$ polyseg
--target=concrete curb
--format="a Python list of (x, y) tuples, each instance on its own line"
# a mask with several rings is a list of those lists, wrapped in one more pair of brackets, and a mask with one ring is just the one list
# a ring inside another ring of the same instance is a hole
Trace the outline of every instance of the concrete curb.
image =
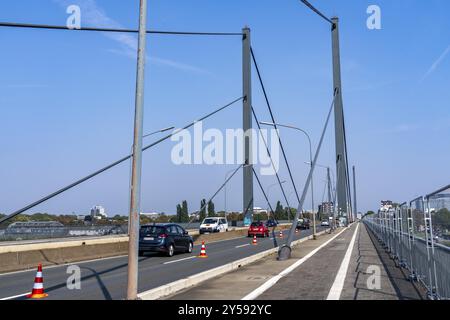
[[(216, 277), (235, 270), (278, 252), (279, 248), (270, 249), (245, 258), (232, 262), (222, 266), (193, 275), (188, 277), (138, 294), (138, 298), (142, 300), (154, 300), (169, 296), (187, 288), (197, 285), (212, 278)], [(313, 239), (312, 234), (311, 236), (297, 240), (291, 243), (293, 247), (307, 241)], [(325, 230), (315, 234), (318, 236), (325, 234), (329, 230)]]

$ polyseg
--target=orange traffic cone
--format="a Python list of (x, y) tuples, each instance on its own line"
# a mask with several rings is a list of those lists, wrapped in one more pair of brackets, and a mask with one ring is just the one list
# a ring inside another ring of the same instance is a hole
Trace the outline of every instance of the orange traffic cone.
[(197, 257), (202, 258), (206, 258), (208, 257), (206, 253), (205, 241), (202, 241), (201, 251), (199, 256)]
[(283, 238), (283, 232), (281, 229), (279, 233), (279, 238)]
[(252, 245), (257, 245), (257, 238), (255, 234), (252, 241)]
[(44, 298), (48, 296), (48, 294), (44, 293), (43, 281), (42, 270), (42, 264), (39, 264), (32, 291), (32, 293), (26, 296), (29, 298), (35, 299), (39, 299)]

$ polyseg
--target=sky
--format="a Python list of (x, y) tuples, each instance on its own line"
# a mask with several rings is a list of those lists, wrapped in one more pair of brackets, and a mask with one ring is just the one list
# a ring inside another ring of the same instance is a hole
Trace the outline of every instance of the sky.
[[(450, 143), (450, 21), (447, 16), (450, 6), (448, 0), (311, 0), (313, 4), (328, 16), (340, 16), (340, 25), (343, 95), (347, 135), (349, 166), (356, 165), (358, 211), (378, 210), (380, 200), (407, 201), (431, 192), (449, 183)], [(136, 35), (4, 28), (0, 26), (0, 122), (0, 213), (10, 213), (128, 154), (132, 144), (136, 66)], [(331, 37), (329, 25), (297, 0), (231, 0), (227, 1), (195, 0), (148, 0), (148, 29), (158, 30), (238, 32), (245, 26), (250, 26), (252, 44), (277, 122), (301, 127), (309, 133), (316, 148), (333, 92), (331, 56)], [(144, 133), (172, 126), (179, 128), (242, 95), (241, 37), (216, 37), (149, 35), (147, 39)], [(199, 209), (201, 199), (211, 197), (235, 165), (205, 165), (177, 166), (171, 162), (171, 151), (176, 143), (168, 141), (144, 153), (143, 160), (141, 211), (175, 213), (176, 204), (187, 199), (190, 212)], [(82, 27), (138, 28), (139, 1), (73, 0), (16, 0), (0, 2), (0, 21), (64, 25), (69, 15), (65, 11), (70, 4), (80, 5)], [(37, 212), (86, 214), (93, 205), (104, 205), (109, 215), (128, 213), (130, 163), (127, 162), (29, 211)], [(308, 172), (309, 149), (305, 137), (294, 131), (282, 129), (281, 133), (297, 188), (302, 191)], [(242, 122), (241, 105), (237, 104), (206, 121), (204, 128), (239, 128)], [(242, 174), (238, 173), (227, 187), (227, 210), (242, 210)], [(334, 166), (334, 128), (332, 124), (328, 129), (319, 162), (326, 166)], [(253, 104), (260, 120), (270, 120), (260, 87), (253, 72)], [(368, 6), (374, 4), (381, 8), (381, 30), (369, 30), (366, 25)], [(315, 202), (325, 200), (325, 170), (318, 168), (315, 174)], [(255, 206), (268, 207), (255, 181)], [(282, 198), (279, 188), (273, 187), (269, 195), (272, 205)], [(221, 192), (215, 200), (217, 211), (225, 207), (224, 196)], [(260, 179), (266, 188), (277, 181), (274, 176)], [(285, 183), (290, 200), (296, 207), (291, 183)], [(286, 166), (281, 164), (280, 177), (288, 181)], [(158, 135), (144, 140), (150, 144)], [(311, 207), (308, 193), (306, 209)]]

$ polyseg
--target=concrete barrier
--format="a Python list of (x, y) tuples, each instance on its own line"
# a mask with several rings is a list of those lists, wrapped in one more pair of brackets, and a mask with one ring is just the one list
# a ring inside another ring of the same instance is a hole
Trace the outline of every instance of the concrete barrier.
[[(153, 289), (138, 294), (138, 298), (142, 300), (155, 300), (172, 295), (180, 291), (199, 284), (203, 282), (216, 277), (235, 270), (271, 255), (277, 253), (279, 248), (276, 247), (227, 264), (204, 272), (199, 273)], [(309, 240), (313, 240), (313, 236), (309, 236), (292, 242), (291, 246), (295, 246)], [(325, 230), (315, 235), (319, 236), (329, 231)]]
[(52, 247), (38, 250), (28, 250), (30, 251), (19, 250), (15, 252), (0, 253), (0, 272), (3, 273), (21, 270), (34, 269), (41, 262), (43, 266), (58, 265), (83, 261), (117, 256), (122, 255), (126, 255), (128, 251), (128, 240), (124, 241), (121, 239), (119, 241), (104, 243), (74, 245), (57, 248)]

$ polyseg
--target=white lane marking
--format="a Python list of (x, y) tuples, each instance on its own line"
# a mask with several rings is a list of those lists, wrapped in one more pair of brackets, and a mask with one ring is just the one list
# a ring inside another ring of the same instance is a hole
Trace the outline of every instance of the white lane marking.
[(195, 256), (191, 256), (191, 257), (184, 258), (176, 260), (174, 260), (162, 263), (164, 264), (167, 265), (165, 264), (170, 264), (178, 262), (187, 260), (191, 259), (196, 258)]
[(283, 277), (287, 275), (298, 267), (314, 255), (320, 250), (330, 243), (336, 238), (342, 234), (348, 228), (345, 228), (326, 242), (314, 250), (304, 257), (300, 259), (289, 267), (284, 270), (278, 275), (273, 277), (266, 282), (262, 285), (247, 295), (240, 300), (254, 300), (274, 285)]
[(5, 300), (9, 300), (14, 299), (16, 298), (25, 296), (30, 294), (32, 292), (30, 292), (22, 294), (9, 297), (4, 298), (0, 298), (0, 301)]
[(343, 289), (348, 269), (355, 242), (359, 227), (359, 224), (358, 224), (352, 238), (343, 260), (340, 267), (333, 284), (330, 290), (328, 295), (327, 300), (339, 300)]
[(236, 248), (240, 248), (248, 246), (250, 246), (250, 244), (243, 244), (245, 245), (241, 245), (234, 247)]

